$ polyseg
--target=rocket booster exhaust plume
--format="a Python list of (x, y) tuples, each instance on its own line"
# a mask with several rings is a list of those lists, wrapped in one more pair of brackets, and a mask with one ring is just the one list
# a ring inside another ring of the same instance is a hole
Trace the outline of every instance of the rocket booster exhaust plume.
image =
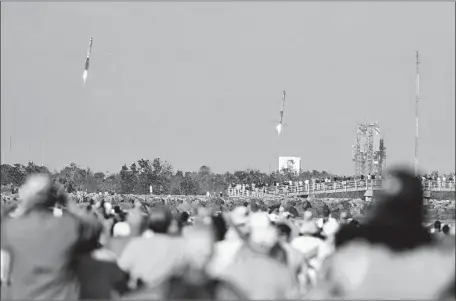
[(93, 39), (91, 36), (89, 43), (89, 47), (88, 47), (86, 59), (83, 73), (82, 78), (83, 78), (83, 82), (85, 83), (88, 76), (88, 72), (90, 63), (90, 57), (92, 49)]
[(278, 133), (278, 135), (280, 135), (282, 130), (282, 125), (280, 122), (276, 127), (276, 129)]

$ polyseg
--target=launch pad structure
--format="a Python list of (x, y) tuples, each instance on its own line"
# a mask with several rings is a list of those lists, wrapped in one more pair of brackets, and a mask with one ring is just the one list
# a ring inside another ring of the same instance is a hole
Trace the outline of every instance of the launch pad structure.
[(386, 165), (386, 148), (384, 139), (381, 135), (379, 122), (373, 122), (371, 123), (362, 123), (358, 124), (356, 132), (356, 143), (352, 147), (352, 159), (354, 163), (356, 177), (371, 175), (381, 175)]

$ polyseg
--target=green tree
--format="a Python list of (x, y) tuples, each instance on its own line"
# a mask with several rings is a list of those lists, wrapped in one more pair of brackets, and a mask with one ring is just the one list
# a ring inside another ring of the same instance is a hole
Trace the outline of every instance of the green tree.
[(154, 158), (152, 165), (153, 170), (152, 171), (152, 177), (151, 177), (154, 194), (171, 194), (171, 182), (173, 175), (173, 169), (171, 165), (167, 161), (163, 161), (159, 158)]
[(123, 165), (120, 172), (119, 171), (120, 177), (120, 179), (121, 193), (125, 194), (129, 194), (133, 193), (136, 181), (135, 180), (135, 176), (134, 172), (129, 169), (126, 165)]
[(214, 188), (214, 184), (213, 182), (211, 169), (207, 166), (204, 165), (200, 167), (200, 168), (197, 175), (198, 190), (198, 194), (206, 194), (206, 192), (212, 192)]
[(185, 195), (196, 195), (198, 192), (198, 184), (195, 180), (191, 174), (187, 174), (181, 181), (180, 186), (180, 194)]

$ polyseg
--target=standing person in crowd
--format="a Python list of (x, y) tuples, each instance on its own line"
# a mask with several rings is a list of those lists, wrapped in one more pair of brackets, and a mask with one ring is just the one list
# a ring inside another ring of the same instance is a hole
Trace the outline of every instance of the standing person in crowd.
[(291, 245), (305, 256), (307, 263), (306, 280), (305, 278), (304, 288), (308, 289), (316, 284), (318, 272), (324, 260), (330, 253), (330, 249), (328, 246), (324, 236), (322, 236), (320, 230), (312, 219), (310, 214), (306, 214), (305, 219), (301, 225), (299, 232), (299, 236), (292, 240)]
[(323, 235), (327, 236), (327, 237), (337, 232), (339, 225), (336, 219), (333, 218), (329, 209), (326, 205), (323, 210), (323, 217), (321, 218), (317, 221), (317, 225), (321, 231)]
[(441, 222), (437, 220), (437, 221), (434, 222), (434, 225), (433, 230), (432, 228), (430, 232), (435, 238), (439, 239), (442, 238), (443, 234), (442, 231), (442, 227)]
[(95, 300), (99, 299), (104, 300), (117, 299), (123, 293), (127, 291), (128, 287), (128, 275), (121, 270), (117, 264), (117, 257), (115, 253), (100, 245), (99, 241), (103, 231), (101, 223), (96, 230), (97, 235), (86, 247), (85, 253), (78, 258), (77, 270), (78, 278), (80, 282), (80, 300)]
[[(184, 246), (181, 237), (171, 237), (168, 233), (171, 224), (172, 214), (164, 207), (158, 207), (149, 214), (148, 225), (149, 231), (138, 237), (132, 238), (123, 251), (118, 261), (118, 266), (130, 276), (130, 283), (133, 283), (132, 288), (137, 283), (142, 283), (147, 287), (150, 294), (146, 298), (153, 298), (157, 293), (156, 288), (160, 286), (166, 278), (171, 276), (174, 272), (182, 267), (184, 255)], [(137, 297), (131, 296), (126, 296), (133, 299)]]
[[(76, 204), (68, 200), (63, 187), (53, 182), (47, 175), (40, 174), (31, 176), (25, 183), (20, 191), (20, 201), (15, 217), (9, 217), (2, 220), (1, 249), (10, 257), (10, 274), (8, 278), (12, 281), (9, 290), (9, 299), (20, 300), (34, 299), (49, 300), (76, 300), (80, 297), (79, 284), (75, 264), (77, 264), (76, 258), (84, 252), (89, 244), (98, 238), (99, 223), (94, 216), (78, 208)], [(65, 209), (60, 216), (55, 216), (53, 210), (57, 204), (63, 205)]]
[(190, 228), (184, 233), (185, 249), (185, 265), (182, 271), (174, 274), (165, 281), (162, 290), (162, 295), (161, 300), (182, 300), (186, 299), (195, 300), (240, 300), (245, 298), (241, 291), (228, 282), (224, 280), (213, 277), (208, 273), (207, 269), (214, 251), (214, 244), (217, 239), (216, 234), (213, 227), (200, 224)]
[(305, 255), (291, 245), (291, 235), (292, 230), (290, 226), (284, 223), (280, 223), (276, 225), (278, 232), (278, 245), (285, 251), (286, 259), (286, 264), (290, 270), (291, 273), (295, 276), (298, 281), (304, 278), (300, 276), (306, 272), (307, 268)]
[(448, 225), (444, 225), (442, 228), (441, 236), (439, 238), (442, 244), (442, 247), (448, 249), (455, 249), (456, 247), (456, 245), (455, 236), (450, 233), (450, 226)]
[(230, 212), (226, 218), (228, 222), (228, 228), (224, 236), (224, 239), (215, 244), (215, 253), (209, 265), (210, 273), (216, 276), (220, 275), (235, 259), (244, 242), (244, 239), (248, 236), (250, 231), (249, 224), (249, 211), (246, 207), (240, 206), (242, 207), (237, 207), (231, 212)]
[(248, 299), (256, 300), (263, 299), (273, 300), (284, 299), (296, 299), (299, 295), (299, 288), (295, 277), (289, 271), (287, 266), (268, 256), (272, 248), (278, 242), (278, 233), (275, 227), (271, 224), (267, 213), (260, 212), (252, 214), (249, 218), (250, 230), (250, 235), (246, 238), (246, 242), (239, 251), (234, 261), (222, 274), (222, 279), (224, 279), (240, 289), (245, 293)]

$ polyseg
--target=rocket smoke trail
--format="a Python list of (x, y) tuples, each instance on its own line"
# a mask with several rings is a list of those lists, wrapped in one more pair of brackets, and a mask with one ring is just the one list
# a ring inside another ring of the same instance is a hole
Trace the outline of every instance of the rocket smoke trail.
[(278, 133), (278, 135), (280, 135), (282, 130), (283, 122), (284, 105), (285, 103), (286, 92), (284, 89), (283, 93), (282, 106), (281, 105), (280, 116), (280, 120), (277, 126), (276, 125), (276, 129)]
[(93, 38), (91, 36), (89, 43), (89, 47), (87, 51), (86, 62), (85, 60), (85, 65), (82, 77), (83, 79), (84, 85), (88, 76), (88, 73), (90, 61), (91, 50), (92, 51)]

